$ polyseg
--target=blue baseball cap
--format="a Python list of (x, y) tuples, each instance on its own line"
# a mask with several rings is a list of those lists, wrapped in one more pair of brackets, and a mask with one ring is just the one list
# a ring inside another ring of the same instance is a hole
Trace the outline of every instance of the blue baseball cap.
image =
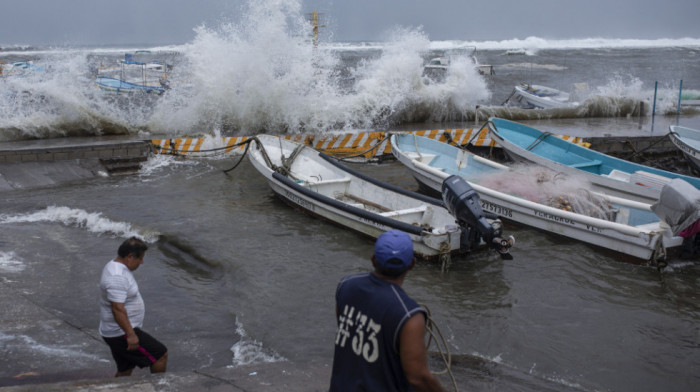
[[(374, 256), (377, 263), (386, 268), (402, 268), (410, 266), (414, 257), (413, 246), (413, 242), (407, 233), (399, 230), (392, 230), (384, 233), (379, 236), (375, 244)], [(392, 259), (395, 259), (399, 262), (388, 262)]]

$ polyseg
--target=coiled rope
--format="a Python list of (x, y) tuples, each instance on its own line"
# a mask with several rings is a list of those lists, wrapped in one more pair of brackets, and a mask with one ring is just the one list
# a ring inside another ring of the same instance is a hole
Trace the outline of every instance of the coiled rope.
[(419, 304), (426, 310), (427, 315), (426, 332), (429, 336), (428, 342), (426, 344), (426, 349), (429, 348), (433, 340), (435, 340), (435, 345), (441, 358), (445, 365), (445, 369), (440, 371), (430, 371), (435, 375), (449, 374), (455, 392), (458, 392), (457, 384), (451, 369), (451, 354), (447, 342), (437, 324), (431, 316), (431, 312), (427, 306), (423, 304)]

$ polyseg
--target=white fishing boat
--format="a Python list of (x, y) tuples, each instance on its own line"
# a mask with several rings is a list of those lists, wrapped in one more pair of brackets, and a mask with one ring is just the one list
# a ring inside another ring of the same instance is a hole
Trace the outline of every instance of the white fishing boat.
[(249, 152), (249, 158), (254, 167), (263, 175), (274, 192), (286, 203), (305, 212), (374, 238), (391, 229), (399, 229), (409, 234), (414, 243), (414, 251), (418, 257), (448, 259), (451, 254), (471, 251), (480, 246), (482, 236), (506, 258), (512, 242), (502, 238), (499, 219), (488, 221), (477, 213), (471, 226), (459, 225), (458, 219), (447, 210), (443, 201), (417, 193), (408, 191), (372, 178), (345, 166), (336, 160), (309, 147), (275, 136), (259, 135), (254, 140)]
[(570, 96), (568, 93), (552, 88), (544, 86), (531, 84), (521, 84), (514, 87), (514, 91), (506, 101), (514, 100), (518, 105), (526, 108), (545, 109), (571, 107), (577, 104), (570, 101)]
[(679, 126), (673, 126), (673, 125), (669, 127), (670, 129), (669, 136), (674, 145), (679, 148), (696, 169), (700, 170), (700, 130)]
[(448, 70), (457, 62), (452, 59), (461, 56), (467, 56), (479, 74), (488, 76), (495, 75), (495, 71), (493, 65), (481, 64), (476, 57), (476, 47), (470, 47), (471, 52), (467, 53), (463, 51), (457, 51), (453, 54), (449, 54), (439, 57), (431, 58), (429, 62), (423, 66), (423, 75), (437, 81), (443, 81)]
[(532, 166), (508, 167), (473, 154), (459, 147), (428, 138), (406, 133), (391, 135), (392, 154), (408, 168), (423, 188), (440, 192), (444, 180), (453, 174), (464, 178), (479, 195), (482, 209), (497, 214), (502, 220), (514, 222), (620, 253), (653, 265), (663, 264), (668, 254), (667, 249), (681, 246), (683, 238), (674, 236), (672, 232), (651, 209), (651, 205), (618, 198), (601, 195), (582, 189), (582, 183), (574, 183), (558, 177), (556, 173), (542, 167)]

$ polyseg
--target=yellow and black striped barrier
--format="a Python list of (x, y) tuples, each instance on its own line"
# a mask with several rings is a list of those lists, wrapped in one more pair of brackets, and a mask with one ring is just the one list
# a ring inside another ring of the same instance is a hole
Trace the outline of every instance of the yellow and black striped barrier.
[[(311, 146), (316, 149), (335, 156), (373, 158), (392, 153), (389, 139), (390, 133), (409, 133), (430, 138), (444, 142), (448, 141), (447, 134), (456, 143), (463, 145), (469, 144), (480, 147), (498, 147), (497, 143), (491, 138), (487, 128), (483, 128), (476, 132), (472, 129), (445, 129), (406, 131), (384, 131), (318, 135), (284, 135), (285, 139)], [(203, 156), (208, 153), (224, 154), (235, 153), (242, 153), (245, 148), (245, 142), (253, 136), (242, 136), (238, 137), (224, 137), (217, 139), (208, 137), (202, 138), (183, 138), (155, 139), (151, 140), (154, 152), (160, 154)], [(565, 140), (588, 147), (589, 143), (584, 142), (582, 138), (560, 135), (556, 135)]]

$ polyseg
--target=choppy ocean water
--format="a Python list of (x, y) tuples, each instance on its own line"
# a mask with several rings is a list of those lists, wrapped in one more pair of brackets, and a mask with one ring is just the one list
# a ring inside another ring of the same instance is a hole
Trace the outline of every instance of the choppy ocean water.
[[(304, 39), (259, 23), (257, 34), (200, 29), (194, 42), (166, 47), (80, 48), (33, 48), (2, 46), (0, 60), (7, 64), (29, 60), (42, 70), (6, 70), (0, 80), (0, 141), (109, 134), (145, 139), (167, 136), (314, 132), (473, 127), (477, 105), (556, 132), (582, 136), (611, 134), (664, 135), (671, 123), (700, 128), (700, 114), (690, 109), (676, 116), (681, 79), (686, 97), (700, 96), (700, 39), (645, 41), (599, 40), (557, 41), (536, 39), (502, 42), (432, 42), (419, 31), (398, 31), (392, 41), (380, 43), (322, 43), (316, 50)], [(0, 193), (0, 281), (79, 328), (97, 330), (99, 272), (123, 238), (136, 233), (152, 242), (144, 266), (136, 273), (148, 308), (145, 326), (171, 347), (170, 371), (271, 361), (331, 361), (335, 330), (333, 295), (337, 281), (346, 274), (369, 269), (372, 242), (292, 209), (277, 200), (259, 175), (247, 162), (225, 176), (232, 159), (183, 160), (152, 156), (138, 175)], [(664, 272), (625, 263), (594, 248), (524, 228), (510, 228), (517, 239), (513, 262), (486, 254), (458, 260), (446, 274), (437, 265), (421, 264), (408, 276), (406, 290), (431, 309), (457, 361), (454, 368), (460, 389), (625, 391), (694, 390), (698, 384), (700, 308), (697, 299), (700, 271), (694, 262), (674, 260)], [(53, 363), (69, 359), (79, 369), (88, 360), (109, 363), (109, 353), (85, 353), (76, 342), (42, 341), (41, 335), (27, 337), (0, 329), (0, 379), (31, 370), (50, 374)], [(141, 48), (151, 51), (143, 56), (171, 64), (170, 89), (161, 97), (106, 95), (91, 83), (96, 71)], [(520, 82), (547, 85), (574, 94), (581, 105), (566, 111), (526, 111), (499, 107)], [(409, 189), (418, 188), (406, 170), (395, 163), (358, 166), (363, 171)], [(423, 77), (423, 65), (431, 58), (454, 52), (454, 67), (442, 82)], [(472, 44), (479, 63), (494, 65), (495, 75), (481, 76), (469, 65)], [(632, 115), (639, 101), (655, 107), (655, 114)], [(475, 364), (474, 357), (498, 370)]]

